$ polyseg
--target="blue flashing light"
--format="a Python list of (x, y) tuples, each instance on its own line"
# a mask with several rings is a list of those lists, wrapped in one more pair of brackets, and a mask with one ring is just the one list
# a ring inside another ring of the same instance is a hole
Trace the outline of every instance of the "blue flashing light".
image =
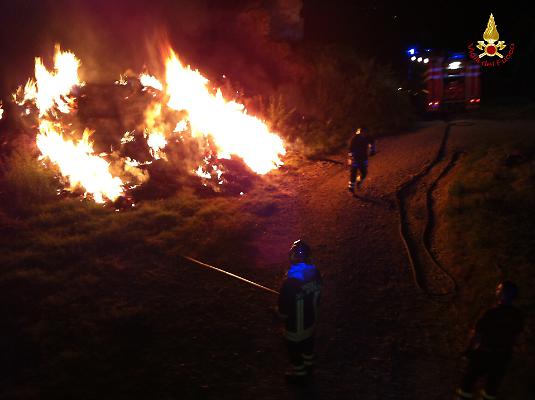
[(415, 48), (412, 48), (408, 50), (408, 54), (413, 55), (415, 54), (416, 50)]
[(466, 56), (462, 53), (454, 53), (448, 58), (453, 59), (464, 59), (465, 57)]

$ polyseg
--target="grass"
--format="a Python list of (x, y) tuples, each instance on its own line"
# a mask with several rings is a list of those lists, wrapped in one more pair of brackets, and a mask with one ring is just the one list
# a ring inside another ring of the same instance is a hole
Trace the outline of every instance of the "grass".
[[(4, 164), (3, 182), (7, 182), (0, 211), (0, 302), (3, 312), (1, 350), (6, 361), (0, 368), (2, 398), (22, 399), (163, 398), (171, 394), (176, 398), (198, 398), (205, 390), (204, 370), (226, 370), (228, 355), (253, 346), (244, 341), (244, 329), (255, 331), (253, 337), (262, 337), (255, 327), (256, 300), (249, 300), (248, 288), (238, 285), (231, 296), (227, 288), (233, 281), (182, 263), (179, 255), (190, 255), (212, 263), (241, 268), (250, 260), (251, 245), (262, 219), (276, 211), (269, 197), (263, 200), (224, 196), (201, 197), (187, 188), (164, 200), (143, 201), (127, 211), (117, 212), (112, 208), (77, 198), (61, 198), (56, 195), (57, 184), (51, 171), (41, 168), (34, 159), (18, 153)], [(218, 383), (221, 387), (248, 377), (251, 372), (243, 372), (240, 377), (229, 371)], [(259, 363), (248, 359), (258, 355), (252, 351), (243, 356), (250, 365)], [(212, 323), (218, 319), (216, 334)]]
[(25, 147), (12, 153), (1, 166), (2, 178), (6, 193), (9, 193), (9, 201), (14, 204), (19, 204), (18, 211), (24, 211), (24, 208), (29, 209), (44, 202), (49, 201), (55, 197), (57, 184), (54, 177), (54, 171), (44, 169), (35, 159), (35, 155)]
[(234, 243), (239, 243), (251, 234), (251, 215), (246, 212), (238, 212), (239, 205), (234, 199), (221, 197), (208, 200), (200, 199), (190, 192), (184, 192), (170, 199), (144, 202), (133, 209), (122, 212), (115, 212), (112, 208), (100, 206), (90, 201), (75, 199), (54, 200), (35, 207), (31, 215), (25, 217), (22, 224), (17, 225), (4, 216), (7, 220), (13, 224), (11, 233), (19, 239), (12, 243), (9, 236), (3, 237), (9, 244), (10, 251), (0, 257), (4, 266), (39, 265), (55, 264), (78, 258), (82, 258), (90, 262), (96, 262), (100, 257), (110, 256), (133, 257), (136, 253), (151, 254), (157, 257), (170, 254), (216, 254), (220, 250), (219, 241)]
[(535, 116), (535, 103), (524, 99), (513, 99), (508, 102), (504, 101), (500, 103), (495, 102), (491, 102), (481, 105), (481, 108), (472, 112), (470, 117), (486, 119), (503, 120), (507, 119), (518, 120), (532, 120)]
[(492, 303), (492, 288), (499, 279), (511, 279), (519, 285), (521, 293), (518, 303), (528, 316), (524, 337), (511, 366), (507, 381), (503, 384), (508, 398), (520, 400), (532, 396), (531, 388), (519, 383), (532, 381), (530, 373), (535, 367), (533, 358), (529, 357), (535, 350), (533, 315), (535, 310), (535, 293), (531, 289), (535, 284), (535, 235), (535, 189), (535, 138), (531, 134), (515, 139), (508, 139), (499, 146), (492, 140), (467, 156), (455, 171), (449, 189), (444, 218), (446, 229), (447, 246), (450, 253), (456, 255), (457, 274), (465, 290), (461, 318), (472, 320), (481, 310), (481, 305)]
[[(532, 234), (535, 227), (535, 216), (532, 211), (535, 204), (535, 195), (533, 188), (535, 177), (533, 154), (535, 154), (535, 143), (530, 141), (513, 143), (505, 147), (493, 147), (485, 150), (481, 149), (467, 158), (457, 172), (455, 180), (449, 189), (449, 206), (447, 210), (447, 219), (451, 230), (467, 239), (467, 246), (472, 250), (478, 252), (478, 258), (484, 263), (497, 262), (497, 255), (502, 268), (506, 271), (513, 271), (517, 264), (532, 264), (535, 260), (535, 239)], [(517, 165), (507, 165), (507, 158), (515, 158), (514, 153), (525, 159), (519, 161)]]

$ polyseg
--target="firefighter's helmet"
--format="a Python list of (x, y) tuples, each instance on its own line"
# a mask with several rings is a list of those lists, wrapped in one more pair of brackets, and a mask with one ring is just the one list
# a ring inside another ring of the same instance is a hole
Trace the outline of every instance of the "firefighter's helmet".
[(310, 248), (303, 240), (299, 239), (293, 243), (289, 251), (290, 262), (294, 264), (297, 263), (308, 262), (311, 252)]
[(369, 133), (367, 132), (369, 131), (367, 126), (362, 126), (358, 128), (355, 132), (356, 135), (365, 134)]
[(507, 303), (511, 303), (518, 295), (518, 288), (516, 284), (509, 280), (500, 282), (497, 286), (496, 292), (497, 297), (500, 302)]

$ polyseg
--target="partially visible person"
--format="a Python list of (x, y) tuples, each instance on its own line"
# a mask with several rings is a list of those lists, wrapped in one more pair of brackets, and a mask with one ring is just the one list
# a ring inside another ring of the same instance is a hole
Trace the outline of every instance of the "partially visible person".
[(355, 187), (355, 181), (357, 189), (360, 188), (368, 173), (368, 153), (373, 156), (376, 152), (376, 147), (375, 140), (371, 137), (367, 127), (363, 126), (355, 131), (355, 133), (349, 142), (348, 163), (350, 167), (350, 177), (348, 186), (348, 190), (352, 193), (354, 193)]
[(282, 285), (278, 301), (278, 309), (279, 315), (285, 324), (285, 341), (291, 365), (291, 369), (285, 374), (290, 383), (301, 383), (312, 371), (315, 364), (314, 341), (315, 328), (322, 285), (322, 281), (320, 273), (316, 267), (310, 263), (311, 248), (301, 240), (296, 240), (289, 251), (290, 265), (287, 276)]
[(497, 399), (497, 394), (513, 352), (516, 339), (523, 329), (524, 323), (524, 317), (522, 311), (512, 304), (518, 295), (518, 287), (512, 281), (505, 281), (498, 284), (496, 291), (497, 302), (493, 307), (484, 312), (477, 322), (468, 346), (463, 354), (468, 358), (469, 363), (463, 375), (460, 386), (457, 390), (458, 399), (473, 399), (474, 386), (479, 379), (484, 378), (484, 387), (481, 393), (481, 398), (489, 400)]

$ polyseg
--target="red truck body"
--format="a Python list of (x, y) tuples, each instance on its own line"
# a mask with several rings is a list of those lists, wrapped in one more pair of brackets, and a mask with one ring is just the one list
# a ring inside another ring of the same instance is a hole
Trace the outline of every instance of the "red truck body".
[(427, 110), (433, 112), (448, 109), (465, 109), (478, 108), (480, 101), (480, 67), (465, 57), (457, 55), (450, 57), (434, 57), (429, 60), (424, 77), (427, 98), (426, 105)]

